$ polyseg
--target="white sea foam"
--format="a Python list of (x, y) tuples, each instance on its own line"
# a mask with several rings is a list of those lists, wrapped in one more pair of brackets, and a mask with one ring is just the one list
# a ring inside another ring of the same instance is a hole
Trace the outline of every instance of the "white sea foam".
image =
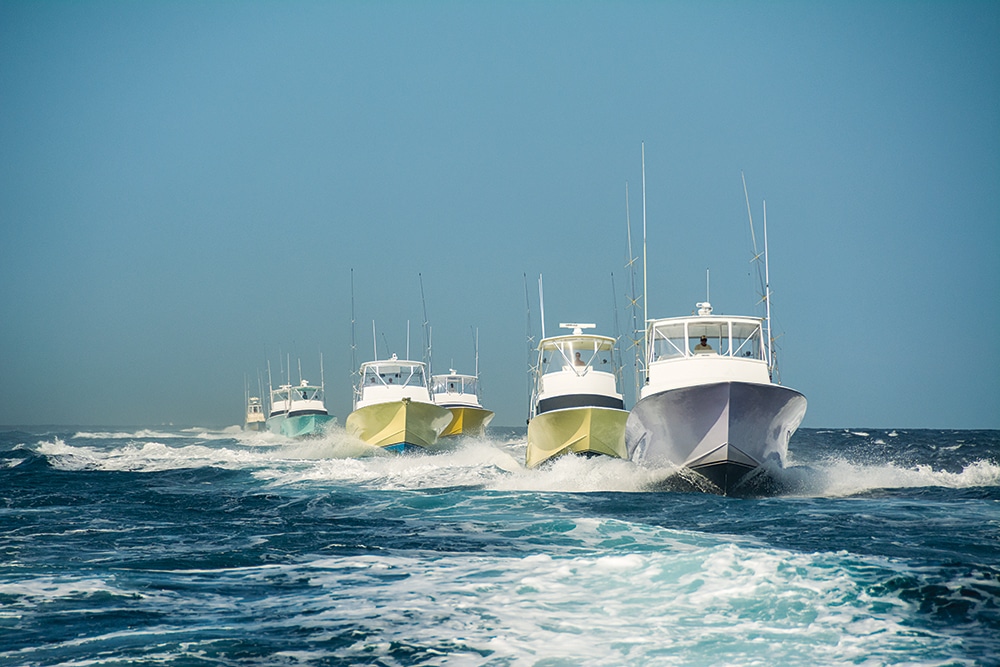
[(802, 553), (763, 546), (744, 539), (675, 530), (614, 519), (577, 518), (571, 532), (582, 544), (597, 545), (610, 534), (627, 536), (645, 548), (621, 551), (588, 547), (583, 555), (526, 554), (434, 556), (392, 554), (321, 557), (289, 563), (213, 569), (171, 570), (169, 589), (144, 582), (158, 573), (133, 571), (124, 578), (28, 576), (0, 584), (0, 595), (9, 596), (4, 612), (10, 619), (52, 602), (73, 602), (76, 606), (63, 612), (65, 618), (107, 609), (107, 596), (121, 599), (116, 608), (141, 600), (142, 609), (183, 623), (94, 633), (33, 649), (35, 653), (69, 647), (119, 647), (123, 637), (149, 647), (143, 658), (158, 654), (169, 660), (208, 648), (218, 636), (283, 635), (293, 630), (301, 640), (356, 637), (353, 644), (330, 649), (329, 657), (345, 662), (392, 662), (393, 646), (416, 647), (441, 657), (421, 664), (814, 664), (835, 665), (896, 663), (899, 656), (958, 655), (962, 638), (925, 629), (915, 633), (910, 622), (919, 603), (882, 590), (879, 584), (899, 576), (914, 576), (905, 564), (882, 558), (839, 553)]
[[(348, 483), (388, 489), (413, 489), (459, 487), (480, 487), (498, 491), (589, 492), (640, 492), (658, 489), (679, 472), (674, 468), (649, 469), (621, 459), (563, 456), (536, 470), (524, 467), (525, 439), (476, 438), (459, 441), (450, 449), (436, 453), (397, 455), (371, 446), (346, 434), (342, 427), (332, 427), (322, 438), (294, 440), (266, 432), (239, 432), (236, 437), (209, 437), (139, 432), (115, 439), (126, 443), (114, 446), (88, 445), (89, 435), (68, 442), (59, 438), (38, 443), (31, 448), (49, 457), (54, 466), (69, 470), (95, 470), (148, 472), (201, 467), (244, 469), (275, 485), (329, 483)], [(959, 472), (936, 469), (929, 465), (906, 466), (890, 462), (864, 464), (833, 458), (805, 467), (795, 465), (791, 456), (789, 467), (776, 473), (795, 495), (844, 497), (876, 489), (933, 487), (968, 488), (1000, 485), (1000, 464), (989, 460), (972, 461)]]
[(890, 463), (869, 465), (863, 465), (839, 459), (825, 462), (818, 468), (819, 474), (816, 487), (807, 492), (825, 496), (848, 496), (878, 489), (903, 488), (940, 487), (955, 489), (1000, 486), (1000, 465), (990, 460), (978, 460), (967, 465), (959, 472), (936, 469), (928, 465), (904, 466)]
[(102, 594), (132, 598), (139, 596), (135, 593), (98, 578), (84, 577), (63, 577), (43, 576), (34, 578), (24, 577), (14, 581), (0, 582), (0, 594), (21, 599), (22, 604), (26, 603), (32, 606), (42, 603), (64, 598), (78, 598)]
[(61, 439), (39, 443), (36, 447), (38, 452), (49, 457), (54, 466), (68, 470), (93, 470), (147, 472), (214, 466), (230, 468), (240, 468), (260, 462), (260, 455), (246, 450), (211, 447), (204, 445), (170, 445), (157, 441), (130, 443), (124, 446), (110, 449), (69, 445)]
[[(768, 660), (814, 664), (877, 664), (900, 651), (945, 646), (952, 640), (926, 632), (917, 637), (905, 623), (911, 604), (898, 598), (879, 598), (870, 593), (844, 554), (808, 554), (758, 549), (717, 541), (676, 552), (668, 549), (623, 555), (558, 558), (540, 554), (517, 558), (440, 558), (432, 561), (387, 557), (318, 560), (310, 564), (312, 584), (323, 589), (339, 621), (363, 627), (379, 639), (375, 642), (360, 641), (339, 655), (380, 654), (391, 641), (431, 646), (453, 637), (480, 651), (493, 651), (492, 660), (517, 659), (532, 661), (587, 659), (588, 664), (641, 663), (659, 657), (701, 656), (716, 664), (751, 664)], [(334, 621), (332, 616), (312, 615), (301, 622), (315, 626)], [(889, 563), (873, 562), (867, 564), (892, 573)]]

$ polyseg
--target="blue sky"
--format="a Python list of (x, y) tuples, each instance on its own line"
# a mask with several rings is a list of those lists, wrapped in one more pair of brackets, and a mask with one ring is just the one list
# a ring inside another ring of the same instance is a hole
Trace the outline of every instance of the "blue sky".
[(506, 2), (1, 2), (0, 26), (0, 424), (223, 425), (242, 423), (243, 382), (287, 354), (315, 381), (323, 352), (329, 409), (342, 418), (350, 411), (351, 269), (353, 273), (359, 363), (370, 357), (372, 320), (392, 350), (404, 354), (408, 320), (414, 357), (422, 342), (421, 275), (436, 370), (472, 369), (474, 328), (479, 328), (480, 374), (497, 425), (522, 425), (527, 412), (525, 275), (533, 298), (532, 323), (538, 329), (536, 276), (544, 274), (547, 333), (566, 320), (593, 321), (604, 334), (627, 328), (626, 182), (633, 228), (642, 229), (640, 146), (645, 142), (650, 317), (684, 315), (704, 298), (707, 268), (716, 312), (753, 314), (756, 302), (742, 172), (758, 224), (767, 201), (774, 316), (784, 383), (807, 394), (809, 427), (1000, 428), (1000, 42), (1000, 5), (992, 2)]

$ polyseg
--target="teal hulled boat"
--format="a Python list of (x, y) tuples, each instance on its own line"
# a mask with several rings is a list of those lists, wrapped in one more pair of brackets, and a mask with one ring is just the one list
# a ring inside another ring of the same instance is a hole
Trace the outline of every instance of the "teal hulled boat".
[(303, 379), (298, 386), (283, 385), (271, 391), (270, 411), (266, 423), (268, 431), (293, 438), (322, 435), (329, 423), (336, 421), (334, 417), (327, 412), (324, 402), (324, 387), (312, 385)]

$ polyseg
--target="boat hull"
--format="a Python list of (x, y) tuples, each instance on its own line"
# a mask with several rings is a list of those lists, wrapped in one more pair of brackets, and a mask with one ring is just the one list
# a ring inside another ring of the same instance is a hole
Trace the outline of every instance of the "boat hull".
[(349, 415), (345, 423), (345, 428), (348, 433), (370, 444), (392, 451), (403, 452), (409, 450), (432, 450), (436, 448), (440, 435), (452, 420), (452, 413), (447, 409), (437, 405), (404, 399), (404, 400), (373, 404), (357, 409)]
[(439, 437), (464, 436), (483, 436), (487, 425), (491, 422), (494, 416), (493, 412), (485, 409), (467, 406), (443, 406), (450, 411), (452, 416), (451, 421)]
[(637, 463), (653, 467), (670, 466), (689, 469), (709, 480), (725, 494), (736, 492), (762, 468), (784, 466), (789, 440), (803, 419), (807, 405), (805, 397), (797, 391), (778, 385), (741, 382), (721, 382), (673, 389), (642, 398), (632, 409), (627, 422), (625, 436), (629, 458)]
[(321, 414), (308, 414), (289, 417), (282, 415), (267, 418), (266, 425), (268, 431), (289, 437), (295, 438), (319, 436), (323, 434), (328, 424), (336, 420), (334, 416)]
[(604, 455), (621, 458), (628, 458), (625, 443), (625, 427), (629, 415), (628, 411), (612, 408), (586, 406), (544, 412), (533, 417), (528, 424), (526, 466), (532, 468), (559, 456), (571, 453), (589, 455)]

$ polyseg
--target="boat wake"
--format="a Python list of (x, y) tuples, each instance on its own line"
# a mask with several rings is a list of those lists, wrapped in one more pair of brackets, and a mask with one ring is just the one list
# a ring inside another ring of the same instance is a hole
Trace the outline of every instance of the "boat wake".
[(792, 466), (772, 474), (780, 495), (804, 495), (824, 497), (847, 497), (891, 489), (941, 488), (956, 489), (969, 489), (983, 487), (1000, 487), (1000, 464), (987, 459), (981, 459), (970, 462), (957, 472), (933, 467), (927, 464), (905, 465), (894, 463), (871, 463), (861, 464), (844, 459), (834, 459), (817, 466)]
[[(208, 467), (245, 471), (272, 485), (348, 483), (389, 490), (474, 487), (497, 491), (579, 492), (713, 492), (712, 486), (699, 476), (671, 467), (652, 468), (609, 457), (564, 456), (536, 469), (525, 468), (525, 437), (480, 437), (457, 440), (453, 448), (439, 453), (397, 455), (371, 446), (347, 434), (342, 427), (333, 426), (321, 437), (295, 440), (271, 433), (192, 430), (172, 433), (149, 430), (109, 433), (79, 432), (67, 437), (46, 437), (33, 444), (19, 446), (41, 456), (57, 469), (146, 472)], [(842, 457), (829, 458), (767, 471), (746, 483), (743, 496), (849, 497), (890, 489), (1000, 487), (1000, 462), (982, 457), (949, 467), (888, 461), (857, 461)], [(17, 458), (8, 460), (7, 466), (17, 465)]]

